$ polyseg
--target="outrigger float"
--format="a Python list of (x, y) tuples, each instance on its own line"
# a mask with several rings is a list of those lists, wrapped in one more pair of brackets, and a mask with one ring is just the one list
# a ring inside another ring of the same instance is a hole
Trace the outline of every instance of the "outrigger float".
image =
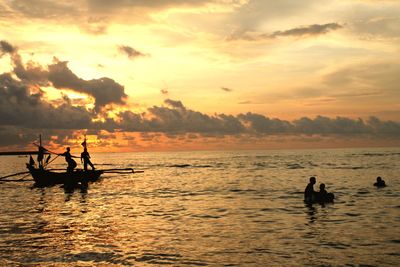
[[(145, 171), (137, 170), (130, 168), (100, 169), (87, 170), (77, 169), (70, 171), (65, 171), (65, 169), (48, 169), (46, 168), (51, 162), (55, 160), (49, 161), (51, 153), (59, 156), (62, 154), (52, 152), (41, 145), (41, 137), (40, 139), (40, 144), (34, 144), (38, 147), (38, 151), (32, 151), (4, 152), (0, 152), (0, 155), (30, 155), (30, 161), (26, 165), (28, 171), (24, 172), (21, 172), (0, 177), (0, 181), (7, 182), (30, 181), (25, 178), (29, 175), (33, 178), (34, 186), (41, 187), (47, 187), (59, 184), (71, 186), (76, 185), (86, 185), (91, 182), (95, 182), (99, 180), (102, 174), (108, 173), (119, 174), (143, 173)], [(42, 160), (38, 160), (39, 166), (37, 167), (31, 155), (37, 155), (42, 158), (44, 154), (49, 154), (45, 164)], [(19, 179), (7, 179), (13, 177), (20, 176), (22, 175), (26, 175)], [(86, 146), (86, 137), (84, 142)]]

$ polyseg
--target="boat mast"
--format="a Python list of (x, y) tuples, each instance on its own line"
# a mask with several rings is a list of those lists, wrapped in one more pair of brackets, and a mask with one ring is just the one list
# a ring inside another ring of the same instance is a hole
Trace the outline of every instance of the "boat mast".
[(43, 153), (42, 140), (41, 134), (39, 134), (39, 143), (38, 154), (37, 158), (39, 166), (39, 168), (43, 168), (43, 155), (44, 157)]

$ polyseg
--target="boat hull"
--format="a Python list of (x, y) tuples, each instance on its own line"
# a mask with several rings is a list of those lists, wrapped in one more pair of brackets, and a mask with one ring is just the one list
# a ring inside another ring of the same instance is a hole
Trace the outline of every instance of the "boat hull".
[(86, 171), (80, 170), (76, 170), (72, 172), (57, 172), (46, 170), (38, 169), (31, 166), (27, 166), (31, 175), (35, 182), (35, 186), (50, 186), (58, 184), (88, 184), (86, 183), (97, 181), (104, 172), (100, 170), (90, 170)]

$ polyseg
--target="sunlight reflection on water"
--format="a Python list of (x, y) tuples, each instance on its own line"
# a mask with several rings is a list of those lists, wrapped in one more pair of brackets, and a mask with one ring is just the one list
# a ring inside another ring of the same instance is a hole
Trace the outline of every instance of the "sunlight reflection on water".
[[(47, 188), (31, 188), (32, 183), (0, 183), (0, 190), (0, 265), (45, 266), (99, 266), (103, 265), (168, 266), (253, 266), (344, 265), (396, 265), (400, 259), (400, 237), (399, 168), (400, 150), (391, 149), (264, 151), (119, 154), (93, 154), (92, 158), (99, 168), (132, 167), (145, 170), (145, 172), (131, 175), (105, 175), (101, 181), (90, 185), (87, 190), (77, 190), (68, 193), (58, 186)], [(318, 182), (325, 182), (328, 191), (334, 192), (337, 198), (334, 204), (306, 206), (303, 202), (303, 191), (310, 175), (317, 175)], [(0, 176), (23, 170), (26, 158), (4, 157), (0, 164)], [(378, 175), (383, 177), (390, 186), (378, 190), (371, 185)], [(64, 161), (55, 162), (55, 167), (63, 167)]]

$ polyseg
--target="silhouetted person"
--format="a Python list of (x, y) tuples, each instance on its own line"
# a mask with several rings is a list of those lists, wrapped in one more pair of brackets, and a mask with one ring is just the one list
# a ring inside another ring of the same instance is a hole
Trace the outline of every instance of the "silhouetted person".
[(40, 169), (43, 169), (44, 165), (43, 167), (43, 162), (45, 150), (42, 146), (39, 146), (38, 149), (37, 159), (39, 166)]
[(316, 201), (321, 203), (332, 202), (334, 198), (334, 195), (332, 193), (328, 193), (325, 189), (325, 185), (326, 184), (322, 183), (320, 185), (320, 191), (316, 193)]
[(379, 187), (377, 188), (381, 187), (385, 187), (386, 185), (385, 181), (384, 180), (383, 181), (381, 177), (377, 177), (376, 182), (375, 184), (374, 182), (374, 186)]
[(70, 153), (70, 149), (68, 146), (65, 153), (64, 151), (64, 153), (60, 155), (63, 156), (64, 156), (66, 161), (68, 165), (67, 170), (67, 172), (73, 172), (74, 168), (78, 165), (77, 164)]
[(315, 196), (315, 192), (313, 187), (316, 182), (316, 178), (314, 177), (310, 177), (309, 182), (305, 189), (304, 194), (304, 201), (309, 203), (314, 201)]
[(84, 166), (84, 170), (87, 171), (87, 166), (90, 165), (93, 171), (95, 168), (91, 161), (90, 160), (90, 156), (88, 152), (86, 147), (85, 147), (83, 152), (81, 154), (81, 162), (83, 162)]
[(323, 183), (321, 183), (319, 189), (320, 187), (320, 190), (317, 195), (319, 197), (317, 197), (319, 201), (323, 201), (325, 198), (326, 200), (327, 192), (325, 189), (325, 184)]

